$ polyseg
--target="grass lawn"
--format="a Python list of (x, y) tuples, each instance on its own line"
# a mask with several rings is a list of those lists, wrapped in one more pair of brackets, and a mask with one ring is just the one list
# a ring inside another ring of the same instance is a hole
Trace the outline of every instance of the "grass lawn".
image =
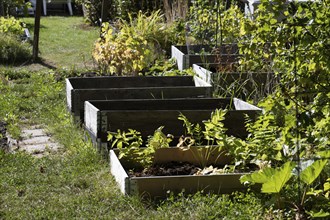
[[(66, 69), (93, 69), (93, 62), (91, 54), (94, 42), (96, 41), (99, 36), (100, 29), (97, 27), (91, 27), (84, 23), (82, 17), (71, 17), (49, 16), (47, 17), (41, 17), (41, 24), (39, 40), (39, 50), (40, 52), (39, 56), (42, 60), (42, 65), (38, 64), (32, 64), (27, 66), (19, 67), (24, 69), (37, 70), (48, 68), (50, 67)], [(33, 41), (34, 29), (34, 18), (31, 17), (21, 19), (26, 25), (30, 32)]]
[[(3, 66), (0, 72), (0, 120), (7, 119), (9, 131), (19, 137), (19, 129), (22, 123), (40, 124), (44, 125), (48, 131), (63, 147), (60, 151), (43, 158), (36, 158), (24, 153), (7, 154), (0, 150), (0, 219), (264, 219), (282, 216), (264, 207), (264, 199), (251, 193), (218, 196), (197, 194), (191, 196), (181, 195), (169, 198), (160, 202), (142, 201), (138, 198), (125, 196), (121, 194), (113, 178), (110, 174), (107, 161), (103, 160), (86, 138), (84, 130), (73, 122), (71, 115), (66, 110), (65, 90), (64, 79), (74, 73), (70, 70), (92, 65), (90, 52), (98, 35), (98, 29), (84, 26), (81, 17), (43, 17), (41, 21), (40, 45), (41, 57), (46, 65), (42, 66), (33, 64), (14, 68)], [(23, 18), (30, 28), (33, 23), (33, 18)], [(47, 65), (55, 66), (57, 70), (50, 70)]]

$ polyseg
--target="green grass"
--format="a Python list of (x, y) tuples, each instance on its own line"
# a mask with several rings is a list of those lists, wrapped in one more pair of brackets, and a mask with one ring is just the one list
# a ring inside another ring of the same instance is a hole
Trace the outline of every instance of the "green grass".
[[(264, 210), (263, 200), (251, 194), (237, 194), (232, 196), (226, 195), (220, 196), (199, 194), (192, 196), (184, 196), (172, 197), (160, 203), (143, 201), (136, 197), (125, 196), (121, 194), (117, 185), (110, 173), (108, 164), (96, 151), (89, 140), (85, 139), (86, 135), (84, 130), (75, 123), (66, 109), (64, 85), (64, 77), (66, 72), (43, 71), (35, 73), (26, 73), (18, 76), (16, 80), (6, 81), (3, 76), (0, 85), (1, 94), (0, 99), (0, 118), (5, 118), (8, 113), (16, 116), (9, 122), (18, 126), (22, 123), (19, 118), (25, 118), (30, 123), (43, 124), (48, 130), (63, 147), (61, 150), (43, 158), (35, 158), (23, 153), (8, 154), (0, 151), (0, 219), (136, 219), (248, 219), (252, 217), (256, 219), (263, 219), (268, 212)], [(269, 211), (270, 216), (275, 215)]]
[[(70, 69), (76, 69), (93, 68), (93, 62), (91, 53), (93, 48), (93, 45), (99, 36), (100, 29), (96, 27), (92, 27), (85, 24), (82, 17), (68, 17), (50, 16), (41, 18), (41, 24), (39, 40), (39, 48), (40, 52), (39, 57), (43, 60), (44, 64), (57, 68)], [(28, 27), (33, 39), (34, 29), (34, 18), (28, 17), (30, 18), (22, 18), (22, 20), (26, 25)], [(27, 68), (38, 69), (36, 70), (43, 69), (39, 66), (31, 66)]]
[[(191, 196), (183, 196), (171, 197), (161, 202), (142, 201), (138, 198), (121, 195), (117, 185), (109, 171), (109, 165), (96, 151), (90, 141), (86, 140), (85, 131), (75, 123), (66, 108), (64, 79), (74, 73), (63, 69), (72, 67), (72, 63), (80, 67), (85, 66), (80, 54), (88, 55), (93, 43), (93, 38), (97, 37), (97, 30), (92, 28), (87, 30), (78, 28), (82, 26), (82, 18), (76, 18), (47, 17), (42, 19), (41, 42), (41, 57), (46, 63), (55, 65), (58, 69), (54, 71), (44, 67), (36, 68), (35, 64), (18, 68), (2, 67), (0, 71), (0, 120), (6, 120), (9, 124), (9, 131), (19, 137), (22, 123), (35, 123), (44, 125), (48, 131), (63, 146), (61, 150), (43, 158), (35, 158), (24, 153), (11, 154), (0, 151), (0, 219), (142, 219), (262, 219), (276, 217), (277, 214), (264, 208), (265, 200), (253, 194), (240, 194), (219, 196), (198, 194)], [(24, 19), (28, 24), (32, 24), (32, 18)], [(73, 30), (78, 31), (73, 36)], [(29, 71), (40, 69), (36, 72)]]

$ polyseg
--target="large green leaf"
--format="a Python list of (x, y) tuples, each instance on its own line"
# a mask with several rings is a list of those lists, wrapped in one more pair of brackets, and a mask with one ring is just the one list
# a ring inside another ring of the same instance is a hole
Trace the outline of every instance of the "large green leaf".
[(292, 174), (292, 169), (294, 168), (295, 164), (292, 162), (287, 162), (280, 168), (279, 169), (277, 168), (271, 178), (266, 182), (262, 185), (261, 191), (264, 193), (279, 193), (288, 180), (291, 178)]
[(313, 183), (315, 180), (320, 174), (327, 162), (327, 160), (318, 160), (316, 161), (305, 169), (300, 173), (300, 180), (309, 185)]
[(268, 181), (274, 175), (275, 171), (275, 169), (267, 167), (266, 168), (254, 173), (245, 175), (240, 178), (240, 182), (243, 183), (247, 182), (254, 183), (258, 183), (262, 184)]
[(324, 183), (324, 190), (325, 192), (330, 190), (330, 177), (329, 179), (328, 177), (327, 182)]
[(266, 168), (257, 172), (250, 174), (242, 176), (240, 180), (242, 184), (243, 183), (248, 182), (254, 183), (258, 183), (262, 184), (262, 189), (260, 190), (264, 193), (278, 193), (283, 187), (287, 181), (291, 178), (292, 174), (292, 169), (294, 168), (295, 164), (292, 162), (286, 162), (282, 167), (274, 169), (275, 168)]
[(321, 210), (317, 212), (313, 211), (308, 212), (308, 214), (309, 214), (314, 218), (325, 218), (330, 216), (330, 212), (325, 211), (321, 209)]

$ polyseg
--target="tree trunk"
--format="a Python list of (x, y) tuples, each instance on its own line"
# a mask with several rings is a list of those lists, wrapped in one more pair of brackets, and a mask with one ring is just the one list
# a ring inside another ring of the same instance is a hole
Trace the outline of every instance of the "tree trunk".
[(4, 2), (3, 0), (0, 0), (0, 16), (5, 16)]

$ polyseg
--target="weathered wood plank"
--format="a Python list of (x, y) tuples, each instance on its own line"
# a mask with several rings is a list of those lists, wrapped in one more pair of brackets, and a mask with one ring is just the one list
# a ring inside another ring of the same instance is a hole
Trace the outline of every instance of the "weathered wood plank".
[(128, 186), (127, 187), (128, 176), (126, 172), (120, 162), (117, 156), (114, 151), (110, 151), (110, 155), (109, 153), (110, 159), (110, 170), (111, 174), (115, 177), (115, 179), (119, 186), (122, 193), (126, 193)]
[(72, 99), (71, 110), (74, 114), (76, 116), (81, 118), (81, 121), (83, 121), (84, 103), (85, 101), (96, 100), (108, 100), (131, 99), (158, 99), (181, 98), (194, 98), (211, 97), (211, 87), (205, 87), (185, 86), (183, 87), (153, 87), (131, 88), (122, 88), (100, 89), (77, 89), (73, 90), (75, 98)]
[(104, 88), (117, 88), (140, 87), (156, 87), (177, 86), (194, 86), (193, 76), (137, 76), (139, 77), (129, 76), (125, 77), (119, 76), (101, 76), (99, 77), (80, 77), (68, 78), (68, 80), (74, 89), (81, 89)]
[[(237, 191), (242, 191), (247, 189), (247, 187), (240, 183), (239, 178), (246, 173), (221, 174), (204, 176), (194, 176), (190, 175), (182, 176), (161, 176), (139, 177), (128, 177), (127, 173), (125, 169), (130, 169), (133, 167), (124, 167), (118, 158), (115, 151), (111, 149), (110, 154), (111, 173), (115, 178), (120, 188), (122, 193), (130, 195), (137, 195), (146, 198), (156, 199), (168, 196), (170, 192), (176, 194), (177, 194), (183, 191), (188, 194), (195, 193), (202, 190), (205, 193), (217, 193), (215, 194), (231, 193)], [(164, 150), (172, 151), (171, 147)], [(174, 159), (180, 161), (180, 156)], [(174, 158), (181, 155), (173, 155)], [(162, 153), (158, 155), (161, 157)]]
[[(90, 106), (102, 112), (104, 119), (101, 118), (89, 117), (87, 113), (85, 119), (86, 126), (96, 138), (100, 138), (102, 142), (106, 142), (107, 136), (107, 132), (102, 131), (100, 126), (96, 130), (89, 127), (96, 123), (89, 120), (95, 120), (104, 121), (107, 125), (106, 131), (128, 130), (130, 128), (141, 132), (142, 136), (146, 138), (154, 132), (159, 126), (164, 126), (163, 132), (167, 134), (169, 133), (173, 135), (177, 138), (184, 134), (183, 122), (177, 119), (181, 112), (194, 124), (199, 123), (210, 118), (212, 112), (218, 108), (222, 109), (227, 108), (231, 109), (227, 113), (224, 123), (227, 129), (227, 134), (244, 138), (247, 134), (245, 127), (245, 115), (248, 115), (251, 119), (255, 119), (261, 109), (237, 99), (172, 99), (168, 100), (122, 100), (100, 101), (94, 101), (86, 102), (85, 111), (92, 111), (88, 109)], [(236, 111), (236, 105), (238, 109)]]
[(139, 195), (145, 198), (163, 198), (167, 196), (171, 193), (177, 194), (183, 191), (187, 194), (192, 194), (202, 190), (205, 193), (223, 194), (230, 193), (237, 191), (242, 191), (248, 188), (239, 182), (240, 177), (247, 173), (234, 173), (232, 174), (206, 175), (207, 176), (168, 176), (146, 177), (133, 177), (129, 179), (130, 189), (126, 194), (133, 195)]
[(204, 109), (202, 110), (211, 109), (222, 108), (222, 109), (226, 108), (230, 108), (235, 109), (235, 105), (231, 106), (232, 102), (230, 98), (175, 98), (171, 99), (136, 99), (124, 100), (120, 99), (116, 100), (93, 100), (88, 102), (93, 105), (102, 111), (107, 110), (191, 110)]
[(265, 72), (233, 72), (226, 70), (222, 71), (218, 69), (221, 64), (217, 63), (211, 63), (207, 64), (193, 64), (193, 69), (197, 77), (213, 86), (213, 91), (218, 95), (223, 96), (227, 96), (230, 94), (241, 99), (252, 99), (256, 101), (261, 98), (274, 91), (274, 90), (278, 84), (279, 80), (273, 73)]
[(237, 62), (240, 56), (238, 52), (239, 52), (237, 44), (225, 44), (220, 47), (219, 45), (217, 48), (210, 47), (209, 45), (199, 45), (171, 46), (171, 57), (175, 59), (179, 70), (183, 70), (192, 67), (193, 64), (202, 63), (216, 63), (214, 62), (230, 63)]

